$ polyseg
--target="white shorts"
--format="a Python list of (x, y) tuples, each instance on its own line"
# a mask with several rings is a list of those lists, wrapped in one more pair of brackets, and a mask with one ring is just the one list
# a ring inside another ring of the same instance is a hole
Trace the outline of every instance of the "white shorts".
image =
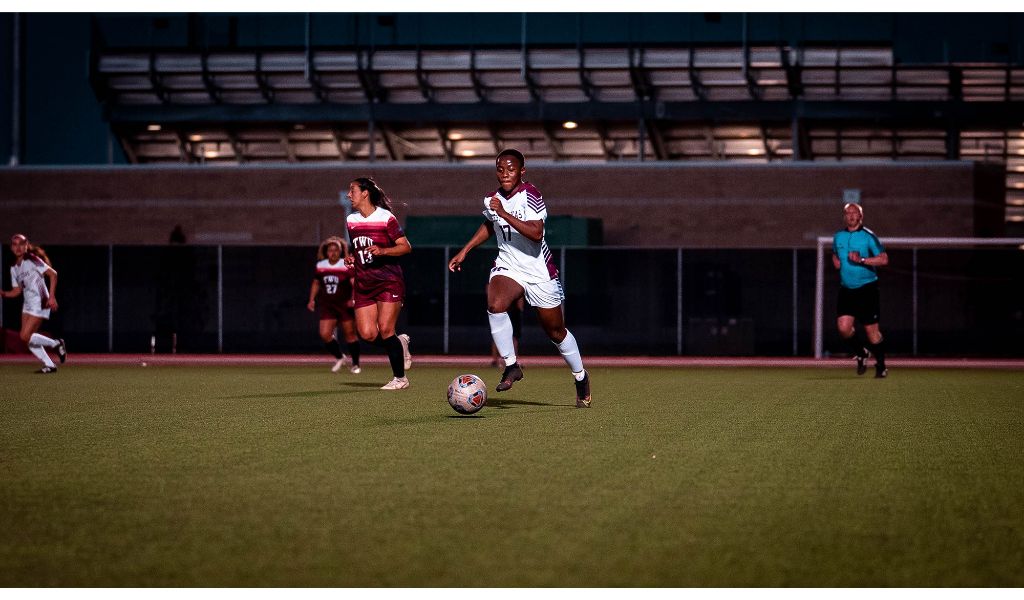
[(500, 267), (494, 267), (490, 273), (490, 279), (500, 275), (514, 280), (524, 289), (526, 302), (531, 306), (538, 308), (558, 308), (564, 300), (564, 293), (558, 278), (553, 279), (538, 283), (528, 283), (523, 281), (520, 275), (513, 271)]
[(36, 294), (23, 294), (23, 313), (42, 318), (49, 319), (51, 310), (43, 307), (41, 297)]

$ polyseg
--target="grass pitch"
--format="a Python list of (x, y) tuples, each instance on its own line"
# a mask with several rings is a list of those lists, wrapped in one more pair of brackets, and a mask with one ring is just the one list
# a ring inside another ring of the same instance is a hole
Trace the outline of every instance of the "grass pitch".
[[(1023, 586), (1024, 574), (1024, 376), (1016, 371), (894, 370), (886, 381), (855, 377), (851, 369), (593, 369), (594, 408), (574, 409), (572, 380), (565, 369), (529, 368), (525, 379), (504, 395), (491, 392), (487, 407), (473, 417), (459, 417), (445, 402), (445, 388), (457, 369), (416, 367), (409, 373), (414, 387), (400, 392), (378, 391), (390, 374), (375, 366), (356, 376), (307, 367), (95, 367), (68, 365), (56, 376), (33, 375), (31, 365), (0, 366), (0, 586)], [(493, 390), (498, 374), (484, 367), (466, 367), (482, 376)]]

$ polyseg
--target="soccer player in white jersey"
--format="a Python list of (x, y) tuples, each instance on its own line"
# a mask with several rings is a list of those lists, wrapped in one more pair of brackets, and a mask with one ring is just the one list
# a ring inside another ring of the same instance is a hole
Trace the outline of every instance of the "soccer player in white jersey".
[(50, 264), (45, 252), (41, 249), (30, 244), (26, 236), (22, 234), (15, 234), (11, 239), (11, 249), (16, 259), (15, 265), (10, 269), (12, 285), (12, 291), (0, 291), (0, 296), (7, 298), (23, 297), (23, 308), (20, 338), (27, 344), (29, 349), (44, 365), (37, 373), (48, 374), (56, 373), (57, 368), (46, 351), (47, 348), (55, 348), (61, 363), (65, 362), (67, 354), (64, 339), (55, 340), (41, 334), (37, 333), (43, 321), (49, 318), (50, 312), (59, 309), (55, 294), (57, 282), (57, 273)]
[(544, 238), (544, 226), (548, 211), (538, 188), (522, 180), (526, 170), (524, 156), (517, 150), (505, 149), (496, 157), (496, 173), (500, 188), (483, 200), (485, 221), (467, 243), (449, 262), (450, 272), (458, 271), (470, 250), (483, 243), (492, 235), (496, 235), (499, 251), (491, 272), (487, 288), (488, 316), (493, 340), (506, 365), (497, 392), (506, 391), (525, 376), (515, 354), (512, 325), (507, 311), (521, 296), (536, 309), (541, 325), (572, 371), (575, 382), (577, 408), (591, 407), (590, 381), (574, 336), (565, 328), (562, 307), (564, 295), (552, 257)]

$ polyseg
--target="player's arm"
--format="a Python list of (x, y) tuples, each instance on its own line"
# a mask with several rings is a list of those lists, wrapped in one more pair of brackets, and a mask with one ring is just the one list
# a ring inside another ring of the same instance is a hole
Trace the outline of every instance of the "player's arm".
[(374, 256), (387, 256), (396, 257), (408, 254), (412, 251), (411, 245), (406, 236), (395, 239), (395, 245), (387, 248), (373, 245), (367, 247), (365, 251)]
[(54, 310), (58, 310), (58, 303), (56, 299), (56, 293), (57, 281), (58, 279), (56, 270), (51, 267), (44, 272), (44, 276), (48, 282), (48, 287), (49, 297), (47, 301), (47, 308)]
[(21, 295), (22, 291), (21, 287), (16, 286), (9, 291), (0, 291), (0, 295), (4, 298), (15, 298)]
[(309, 311), (313, 312), (315, 309), (315, 299), (319, 292), (320, 288), (320, 284), (318, 279), (313, 279), (311, 286), (307, 307)]
[(486, 221), (479, 226), (477, 230), (471, 238), (465, 245), (450, 261), (448, 267), (450, 271), (454, 272), (461, 269), (461, 265), (469, 251), (483, 243), (493, 235), (493, 222)]
[(502, 218), (512, 227), (517, 230), (520, 234), (534, 242), (539, 242), (543, 239), (544, 231), (544, 222), (541, 220), (536, 220), (524, 221), (517, 218), (505, 210), (499, 198), (495, 195), (490, 200), (490, 204), (489, 208)]
[(838, 270), (839, 269), (841, 268), (841, 263), (839, 258), (834, 252), (832, 255), (832, 261), (834, 268)]

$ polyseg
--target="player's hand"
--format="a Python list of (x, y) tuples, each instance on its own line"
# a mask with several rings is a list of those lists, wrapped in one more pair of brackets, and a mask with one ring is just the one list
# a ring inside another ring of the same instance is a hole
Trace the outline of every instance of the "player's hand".
[(465, 253), (461, 251), (453, 257), (449, 262), (448, 267), (451, 272), (461, 271), (461, 265), (465, 259)]
[(307, 309), (311, 312), (315, 312), (315, 302), (314, 300), (310, 300), (307, 305)]
[(497, 195), (493, 195), (490, 199), (488, 207), (492, 211), (499, 215), (504, 212), (504, 208), (500, 199)]
[(58, 310), (58, 304), (55, 298), (51, 296), (48, 300), (47, 303), (47, 308), (54, 311)]
[(367, 247), (366, 246), (365, 250), (368, 255), (373, 256), (383, 255), (382, 250), (383, 249), (376, 245), (371, 245)]
[(851, 263), (855, 263), (855, 264), (859, 263), (861, 259), (860, 255), (858, 251), (850, 251), (848, 255), (848, 259)]
[(345, 256), (344, 261), (345, 265), (350, 267), (355, 265), (355, 259), (354, 255), (350, 255), (346, 257)]

